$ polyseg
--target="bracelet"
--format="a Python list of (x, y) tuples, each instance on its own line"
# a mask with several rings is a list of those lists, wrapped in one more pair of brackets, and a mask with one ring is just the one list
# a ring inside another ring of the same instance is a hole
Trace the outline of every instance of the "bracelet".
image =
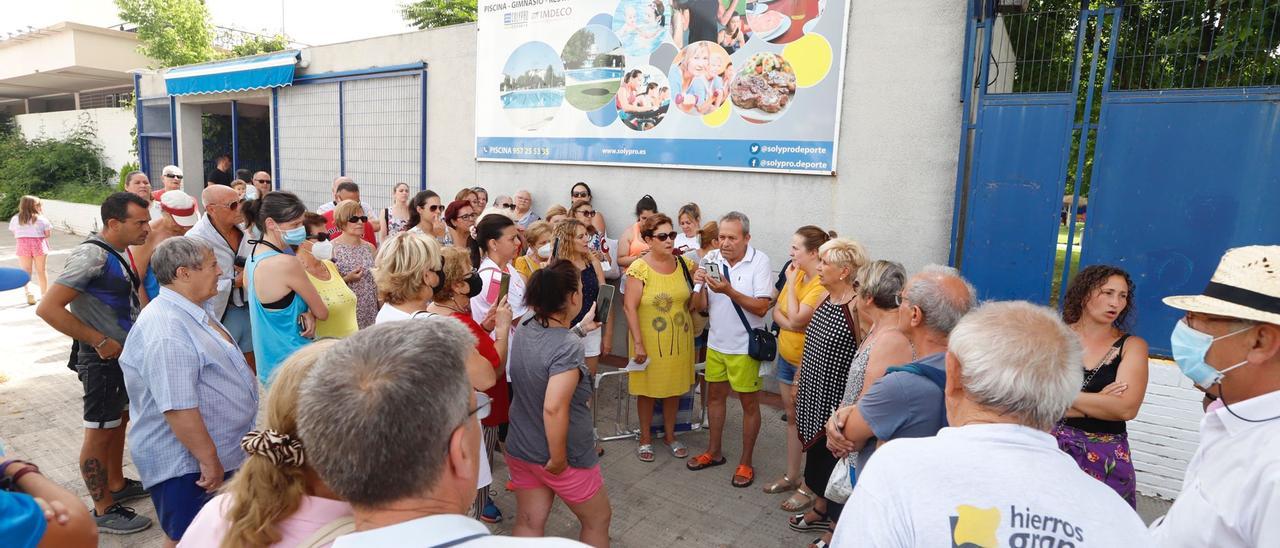
[(585, 338), (587, 335), (586, 331), (582, 328), (580, 324), (575, 326), (570, 330), (575, 334), (581, 338)]
[(30, 473), (35, 473), (38, 475), (42, 475), (40, 472), (38, 467), (33, 464), (27, 463), (27, 465), (22, 468), (16, 473), (13, 476), (11, 480), (12, 484), (16, 487), (23, 476)]
[(100, 349), (110, 340), (109, 336), (104, 335), (103, 339), (101, 341), (94, 345), (95, 350), (96, 349)]

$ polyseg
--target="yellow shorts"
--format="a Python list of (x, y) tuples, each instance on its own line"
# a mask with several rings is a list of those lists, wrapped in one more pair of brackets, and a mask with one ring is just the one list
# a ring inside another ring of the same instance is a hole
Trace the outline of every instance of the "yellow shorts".
[(731, 387), (735, 392), (744, 393), (759, 392), (762, 388), (762, 380), (759, 374), (760, 362), (745, 354), (739, 355), (721, 353), (708, 347), (706, 361), (705, 379), (709, 382), (729, 382)]

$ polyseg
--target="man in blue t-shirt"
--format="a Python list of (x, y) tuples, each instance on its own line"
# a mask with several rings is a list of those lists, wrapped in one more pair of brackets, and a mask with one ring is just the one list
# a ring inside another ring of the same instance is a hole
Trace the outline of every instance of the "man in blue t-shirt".
[(123, 257), (129, 246), (144, 244), (150, 230), (148, 204), (136, 194), (121, 192), (108, 196), (101, 207), (103, 230), (73, 250), (63, 270), (35, 312), (53, 328), (75, 340), (74, 365), (84, 389), (84, 419), (85, 437), (78, 466), (95, 508), (94, 516), (100, 531), (116, 534), (134, 533), (150, 527), (150, 520), (121, 505), (125, 501), (145, 497), (149, 494), (138, 481), (124, 478), (122, 468), (128, 401), (122, 371), (117, 360), (122, 350), (122, 345), (139, 312), (138, 276)]
[(828, 444), (837, 458), (858, 450), (857, 467), (861, 473), (878, 445), (900, 438), (931, 437), (947, 424), (943, 388), (945, 384), (945, 356), (950, 332), (963, 316), (977, 304), (974, 288), (952, 268), (931, 266), (909, 280), (900, 297), (898, 327), (910, 341), (917, 360), (900, 368), (892, 368), (870, 388), (857, 404), (839, 409), (827, 424)]

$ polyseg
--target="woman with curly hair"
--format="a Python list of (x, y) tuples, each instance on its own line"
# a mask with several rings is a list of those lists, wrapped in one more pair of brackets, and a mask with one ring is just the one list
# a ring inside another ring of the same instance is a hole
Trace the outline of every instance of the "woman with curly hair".
[(1053, 432), (1061, 449), (1075, 459), (1083, 471), (1112, 488), (1132, 506), (1136, 508), (1136, 481), (1127, 436), (1126, 422), (1136, 416), (1144, 398), (1148, 377), (1148, 345), (1144, 340), (1129, 333), (1128, 328), (1134, 300), (1134, 285), (1128, 273), (1114, 266), (1094, 265), (1081, 270), (1071, 282), (1064, 298), (1063, 319), (1080, 338), (1083, 352), (1084, 379), (1080, 393)]
[(351, 507), (331, 490), (307, 463), (304, 446), (297, 430), (297, 404), (300, 386), (310, 369), (337, 340), (329, 339), (311, 344), (294, 353), (279, 367), (267, 396), (262, 429), (246, 434), (241, 444), (249, 456), (239, 470), (223, 488), (221, 493), (204, 506), (189, 527), (180, 544), (184, 548), (272, 547), (326, 545), (339, 535), (354, 530)]

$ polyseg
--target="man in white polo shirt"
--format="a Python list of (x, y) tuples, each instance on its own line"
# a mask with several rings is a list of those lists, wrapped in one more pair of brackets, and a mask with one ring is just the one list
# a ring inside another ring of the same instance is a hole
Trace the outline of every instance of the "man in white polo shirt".
[(748, 356), (749, 329), (764, 327), (764, 316), (772, 305), (772, 273), (768, 256), (750, 245), (750, 222), (745, 214), (735, 211), (727, 214), (720, 220), (719, 231), (720, 249), (708, 254), (695, 276), (695, 281), (709, 290), (709, 329), (705, 376), (708, 386), (708, 411), (710, 426), (709, 450), (688, 460), (687, 466), (691, 471), (726, 464), (721, 448), (729, 391), (737, 392), (743, 409), (743, 450), (731, 484), (741, 488), (750, 486), (754, 479), (752, 454), (761, 423), (758, 394), (763, 385), (759, 370), (760, 362)]

